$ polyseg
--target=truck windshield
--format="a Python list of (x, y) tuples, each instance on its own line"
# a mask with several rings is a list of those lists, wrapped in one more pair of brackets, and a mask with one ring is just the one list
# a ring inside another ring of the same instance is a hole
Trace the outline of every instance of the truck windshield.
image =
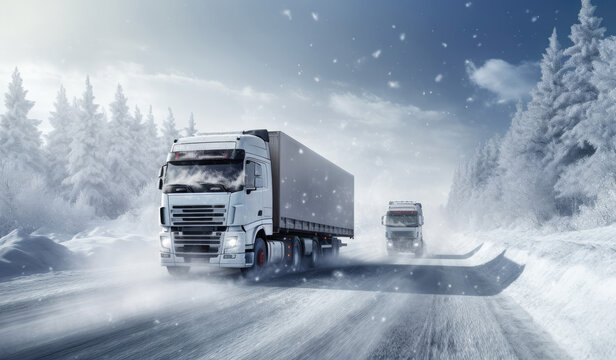
[(167, 166), (163, 192), (168, 193), (197, 192), (201, 193), (206, 192), (234, 192), (243, 190), (244, 180), (243, 161), (223, 162), (217, 162), (211, 163), (200, 161), (182, 161), (180, 162), (169, 162)]
[(395, 227), (414, 227), (419, 226), (419, 221), (417, 212), (388, 212), (386, 217), (386, 221), (385, 225)]

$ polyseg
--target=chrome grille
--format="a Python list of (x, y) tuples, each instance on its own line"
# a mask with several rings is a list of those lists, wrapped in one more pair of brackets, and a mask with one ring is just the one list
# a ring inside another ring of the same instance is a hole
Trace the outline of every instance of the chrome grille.
[(171, 222), (173, 226), (224, 226), (226, 210), (225, 205), (176, 205), (171, 207)]
[(194, 257), (212, 255), (217, 255), (220, 249), (222, 232), (213, 231), (210, 229), (188, 228), (184, 227), (173, 231), (174, 237), (174, 247), (176, 255), (187, 257)]

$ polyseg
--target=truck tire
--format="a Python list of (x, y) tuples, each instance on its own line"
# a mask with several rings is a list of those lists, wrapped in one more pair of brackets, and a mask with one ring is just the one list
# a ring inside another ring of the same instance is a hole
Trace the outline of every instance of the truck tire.
[(312, 245), (312, 253), (309, 259), (309, 266), (313, 268), (317, 267), (319, 264), (321, 259), (322, 253), (320, 243), (317, 241), (313, 240)]
[(300, 271), (302, 266), (303, 254), (301, 242), (299, 238), (298, 237), (294, 237), (292, 241), (292, 260), (290, 270), (292, 272), (296, 272)]
[(241, 271), (243, 276), (252, 280), (258, 280), (264, 273), (266, 269), (267, 265), (267, 248), (264, 240), (260, 238), (256, 238), (254, 245), (254, 259), (252, 267), (248, 268), (242, 268)]
[(190, 267), (186, 266), (167, 266), (167, 270), (170, 275), (174, 277), (183, 277), (187, 275), (190, 270)]

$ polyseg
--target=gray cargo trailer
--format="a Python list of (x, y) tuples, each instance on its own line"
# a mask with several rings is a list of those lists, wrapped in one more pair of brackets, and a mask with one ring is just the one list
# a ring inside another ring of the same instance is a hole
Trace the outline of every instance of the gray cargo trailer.
[(323, 233), (335, 236), (354, 236), (354, 179), (352, 175), (289, 136), (282, 132), (269, 132), (269, 138), (272, 168), (273, 198), (273, 224), (275, 232), (290, 232)]

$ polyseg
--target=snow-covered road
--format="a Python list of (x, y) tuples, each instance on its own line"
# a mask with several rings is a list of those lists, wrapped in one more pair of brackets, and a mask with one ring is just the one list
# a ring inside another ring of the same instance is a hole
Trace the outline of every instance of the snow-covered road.
[(173, 279), (154, 264), (107, 270), (70, 271), (22, 277), (0, 283), (0, 359), (52, 358), (111, 358), (115, 359), (196, 358), (230, 359), (241, 358), (448, 358), (567, 358), (567, 356), (521, 307), (501, 292), (524, 272), (524, 265), (513, 262), (503, 253), (477, 256), (434, 256), (430, 259), (415, 259), (411, 257), (365, 259), (360, 262), (343, 257), (338, 264), (296, 274), (283, 274), (254, 283), (243, 280), (234, 272), (197, 273), (184, 280)]

